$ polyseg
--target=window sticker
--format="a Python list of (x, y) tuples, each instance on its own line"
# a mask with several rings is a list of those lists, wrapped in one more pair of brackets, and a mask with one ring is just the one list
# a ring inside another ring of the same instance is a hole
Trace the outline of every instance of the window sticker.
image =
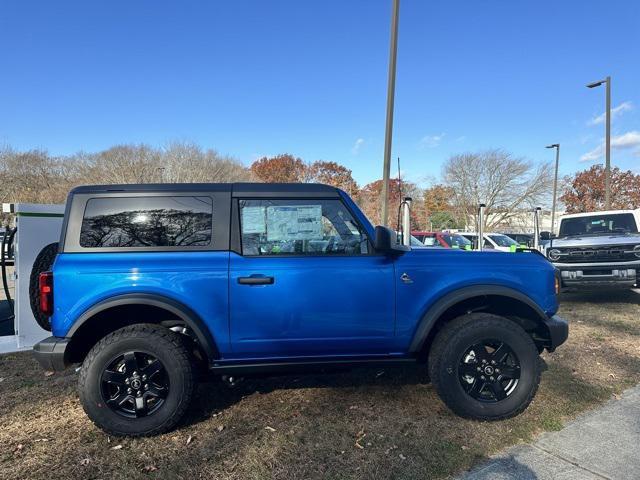
[(271, 206), (267, 207), (266, 215), (267, 241), (314, 240), (323, 240), (322, 221), (322, 209), (321, 205), (310, 205), (308, 206)]
[(262, 234), (266, 233), (266, 227), (267, 229), (265, 214), (265, 206), (248, 206), (242, 208), (242, 232), (245, 234)]

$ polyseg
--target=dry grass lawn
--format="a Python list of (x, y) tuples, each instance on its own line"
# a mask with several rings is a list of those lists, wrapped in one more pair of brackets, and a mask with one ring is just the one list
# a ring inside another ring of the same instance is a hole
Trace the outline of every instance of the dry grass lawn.
[(570, 418), (617, 395), (626, 388), (640, 382), (640, 294), (629, 292), (619, 294), (581, 295), (565, 296), (561, 312), (571, 323), (570, 340), (554, 354), (544, 354), (548, 367), (538, 394), (530, 408), (518, 418), (498, 423), (480, 423), (457, 418), (445, 408), (427, 382), (422, 368), (386, 369), (361, 369), (347, 373), (253, 379), (231, 389), (216, 382), (203, 384), (185, 425), (174, 432), (150, 439), (111, 439), (91, 424), (80, 407), (75, 391), (76, 375), (73, 371), (52, 375), (45, 374), (28, 353), (0, 356), (0, 478), (5, 479), (91, 478), (280, 479), (341, 478), (385, 479), (392, 478), (441, 478), (469, 467), (494, 452), (516, 443), (529, 441), (541, 431), (559, 429)]

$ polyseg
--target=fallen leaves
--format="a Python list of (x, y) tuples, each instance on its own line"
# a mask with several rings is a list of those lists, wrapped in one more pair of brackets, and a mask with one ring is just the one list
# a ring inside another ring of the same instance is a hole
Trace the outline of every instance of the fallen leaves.
[(360, 449), (364, 449), (365, 447), (359, 443), (366, 437), (366, 434), (364, 430), (360, 430), (356, 436), (355, 447), (356, 447)]
[(116, 445), (112, 447), (111, 446), (111, 450), (119, 450), (123, 448), (124, 447), (120, 444), (119, 444), (117, 445)]
[(271, 432), (275, 432), (276, 430), (276, 429), (270, 426), (266, 426), (265, 429), (266, 430), (270, 431)]
[(189, 435), (186, 441), (186, 445), (189, 445), (193, 440), (193, 439), (192, 435)]
[(90, 458), (84, 458), (79, 462), (81, 466), (88, 466), (90, 462)]

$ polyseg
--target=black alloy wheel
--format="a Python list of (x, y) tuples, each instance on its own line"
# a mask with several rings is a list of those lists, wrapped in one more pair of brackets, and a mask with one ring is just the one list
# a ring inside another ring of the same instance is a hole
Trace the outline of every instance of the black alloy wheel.
[(475, 312), (463, 315), (446, 323), (435, 337), (429, 353), (428, 361), (429, 375), (436, 390), (444, 402), (452, 411), (461, 416), (484, 421), (492, 421), (510, 418), (524, 411), (531, 402), (540, 383), (541, 367), (538, 347), (529, 333), (513, 320), (489, 313)]
[(487, 339), (473, 345), (463, 354), (458, 366), (459, 380), (466, 393), (474, 399), (484, 402), (495, 402), (502, 401), (514, 392), (520, 379), (520, 363), (518, 358), (510, 347), (506, 343), (497, 340)]
[(169, 392), (170, 384), (166, 370), (162, 363), (154, 356), (145, 352), (129, 351), (116, 357), (103, 371), (101, 377), (101, 395), (106, 405), (119, 415), (130, 418), (138, 418), (151, 415), (161, 408)]
[(83, 362), (78, 380), (78, 392), (83, 408), (92, 421), (110, 435), (123, 436), (151, 436), (171, 430), (180, 422), (189, 407), (194, 391), (194, 369), (189, 351), (185, 344), (184, 336), (160, 325), (146, 323), (127, 326), (108, 334), (92, 347)]

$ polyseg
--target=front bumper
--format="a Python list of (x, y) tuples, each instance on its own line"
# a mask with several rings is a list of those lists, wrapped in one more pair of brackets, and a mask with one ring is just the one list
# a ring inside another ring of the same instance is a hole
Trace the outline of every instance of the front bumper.
[(580, 288), (584, 289), (605, 287), (622, 288), (632, 288), (637, 282), (637, 269), (625, 266), (613, 265), (597, 265), (581, 266), (555, 265), (560, 272), (562, 286), (568, 288)]
[(48, 371), (61, 371), (67, 368), (70, 364), (67, 360), (67, 351), (70, 339), (57, 337), (49, 337), (34, 345), (33, 350), (33, 354), (35, 358), (43, 368)]
[(557, 314), (545, 320), (545, 324), (549, 332), (549, 344), (544, 346), (552, 353), (556, 348), (567, 340), (569, 331), (568, 322)]

